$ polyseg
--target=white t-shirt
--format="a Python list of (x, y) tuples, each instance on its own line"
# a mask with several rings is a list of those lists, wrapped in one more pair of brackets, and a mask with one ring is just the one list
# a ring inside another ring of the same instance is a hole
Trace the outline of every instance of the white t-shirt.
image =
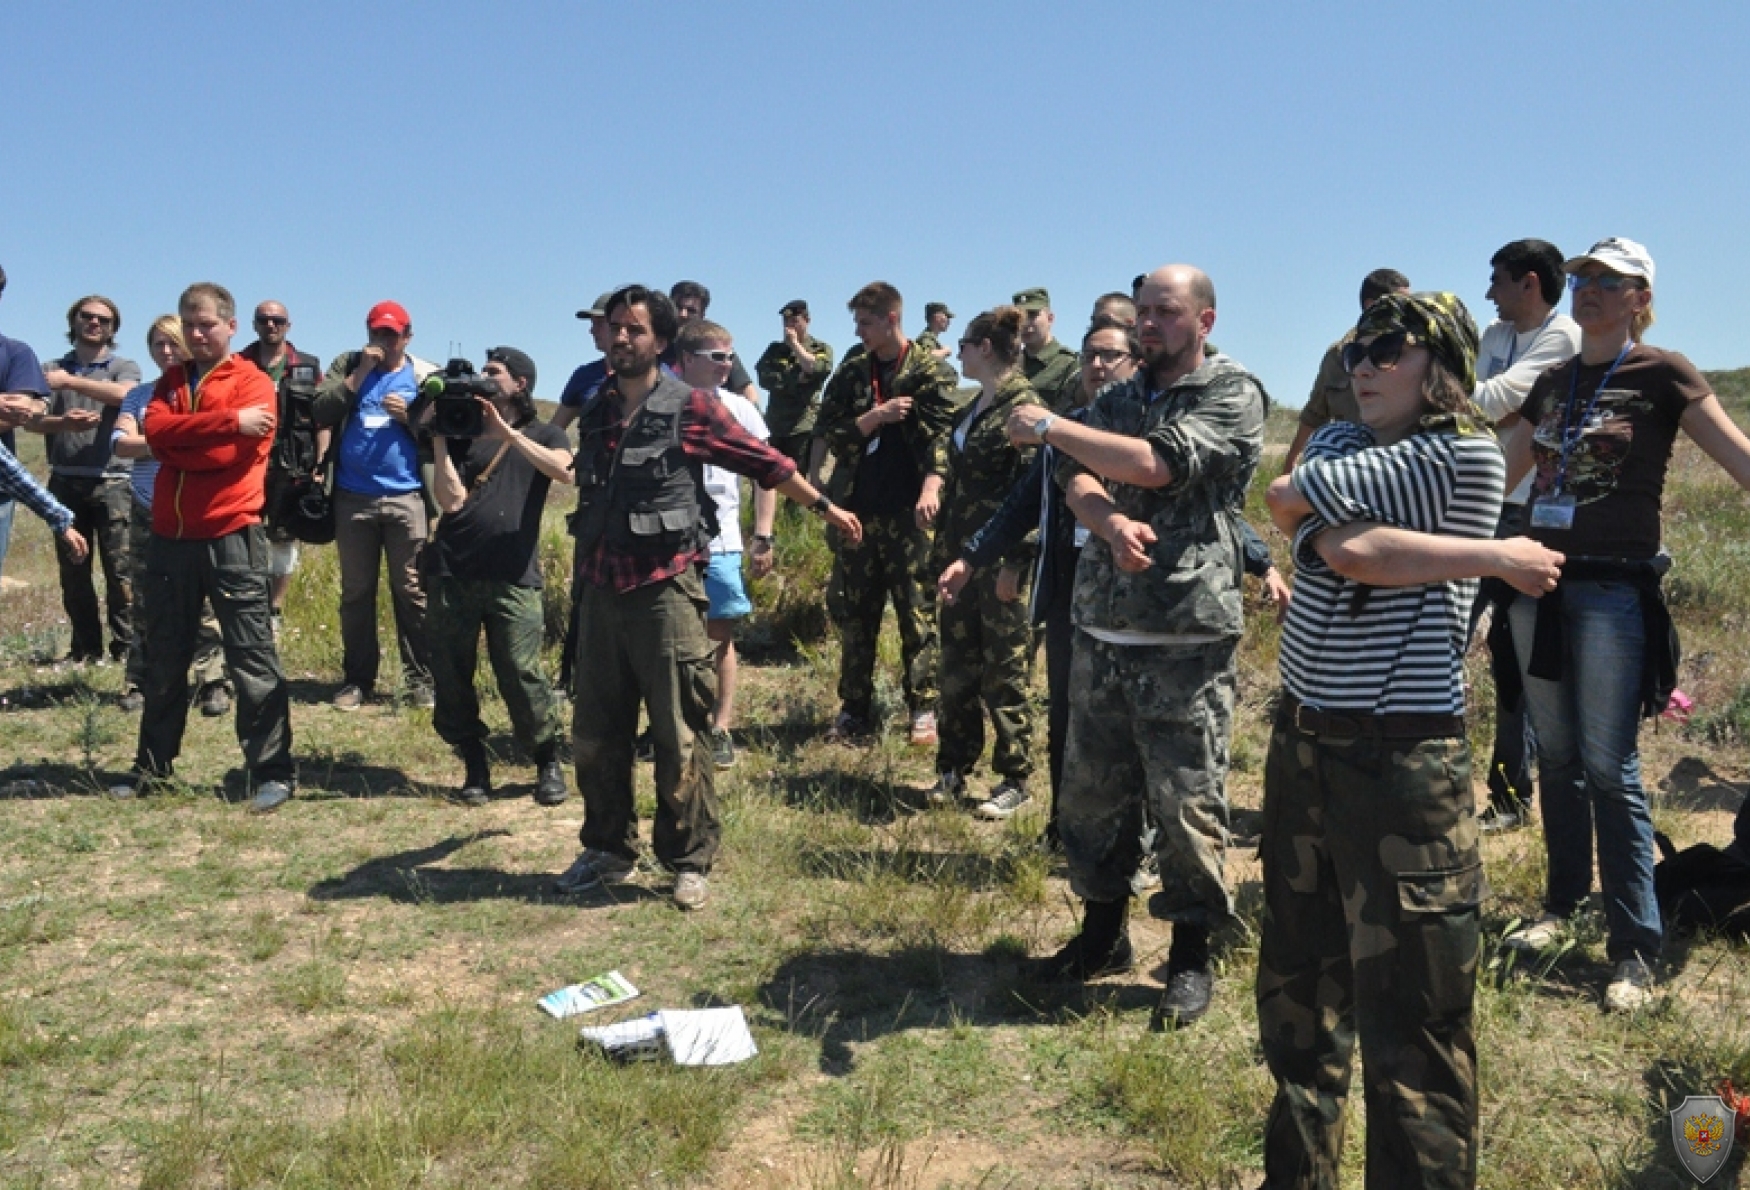
[[(1579, 354), (1581, 331), (1571, 317), (1554, 310), (1538, 328), (1522, 333), (1515, 332), (1512, 323), (1500, 319), (1491, 324), (1481, 338), (1476, 365), (1477, 384), (1472, 400), (1493, 423), (1519, 411), (1539, 374)], [(1505, 504), (1522, 504), (1527, 500), (1532, 476), (1529, 472), (1506, 496)]]
[[(709, 544), (712, 555), (743, 552), (740, 522), (740, 476), (734, 472), (708, 464), (704, 469), (705, 487), (716, 503), (720, 534)], [(742, 395), (720, 388), (715, 394), (745, 430), (762, 441), (769, 441), (769, 430), (759, 410)]]

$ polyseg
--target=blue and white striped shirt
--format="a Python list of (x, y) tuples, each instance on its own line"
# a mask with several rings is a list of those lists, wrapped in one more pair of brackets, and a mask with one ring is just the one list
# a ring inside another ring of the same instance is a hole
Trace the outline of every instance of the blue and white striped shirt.
[(0, 493), (17, 500), (50, 525), (57, 534), (65, 531), (74, 522), (74, 515), (40, 484), (10, 450), (0, 444)]

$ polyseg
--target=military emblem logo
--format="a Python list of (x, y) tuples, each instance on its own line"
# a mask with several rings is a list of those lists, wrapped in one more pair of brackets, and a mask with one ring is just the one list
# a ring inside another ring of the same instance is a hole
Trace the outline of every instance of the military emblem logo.
[(1674, 1146), (1677, 1157), (1687, 1171), (1700, 1182), (1706, 1183), (1726, 1164), (1734, 1145), (1735, 1115), (1718, 1095), (1688, 1097), (1671, 1115)]

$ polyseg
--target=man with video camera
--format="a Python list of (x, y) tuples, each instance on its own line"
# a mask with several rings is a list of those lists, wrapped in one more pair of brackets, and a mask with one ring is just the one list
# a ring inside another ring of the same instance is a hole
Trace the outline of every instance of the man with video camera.
[(485, 630), (489, 659), (517, 741), (539, 767), (534, 799), (542, 805), (558, 805), (567, 799), (567, 783), (559, 755), (562, 726), (554, 693), (540, 666), (544, 622), (538, 549), (541, 521), (550, 481), (573, 485), (572, 456), (565, 431), (538, 419), (532, 398), (537, 369), (529, 356), (514, 347), (491, 348), (479, 378), (459, 360), (425, 382), (414, 421), (431, 432), (434, 449), (433, 493), (443, 516), (421, 562), (427, 597), (426, 621), (435, 698), (433, 727), (464, 761), (465, 775), (456, 801), (484, 806), (492, 794), (490, 771), (474, 682), (481, 629)]

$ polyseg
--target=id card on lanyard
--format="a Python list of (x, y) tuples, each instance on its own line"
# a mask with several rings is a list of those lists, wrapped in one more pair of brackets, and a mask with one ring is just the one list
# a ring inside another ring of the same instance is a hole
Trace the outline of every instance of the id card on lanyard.
[(1609, 383), (1634, 344), (1632, 340), (1625, 344), (1602, 378), (1579, 418), (1574, 417), (1579, 367), (1578, 359), (1570, 376), (1570, 390), (1563, 411), (1561, 446), (1556, 477), (1548, 493), (1534, 501), (1530, 510), (1530, 525), (1535, 528), (1572, 531), (1577, 507), (1576, 497), (1567, 488), (1567, 477), (1570, 458)]
[[(875, 408), (884, 404), (890, 398), (883, 390), (880, 361), (871, 354), (871, 386)], [(881, 430), (869, 436), (865, 448), (866, 456), (875, 454), (879, 449), (881, 441)], [(892, 374), (896, 381), (911, 347), (909, 342), (894, 363)]]

